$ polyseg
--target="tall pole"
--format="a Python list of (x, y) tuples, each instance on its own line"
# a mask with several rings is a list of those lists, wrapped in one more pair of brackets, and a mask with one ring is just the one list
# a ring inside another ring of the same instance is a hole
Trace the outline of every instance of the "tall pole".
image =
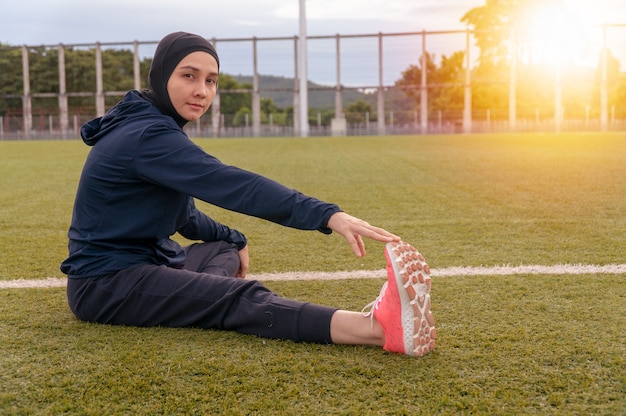
[(601, 128), (602, 131), (608, 131), (608, 97), (607, 66), (608, 62), (607, 55), (608, 55), (607, 42), (606, 23), (602, 25), (602, 41), (601, 58), (600, 62), (601, 70), (600, 97)]
[(29, 50), (25, 44), (22, 48), (22, 64), (23, 86), (23, 95), (22, 99), (23, 111), (23, 120), (24, 138), (30, 138), (32, 131), (32, 99), (30, 87), (29, 60)]
[(59, 125), (62, 138), (66, 138), (69, 125), (68, 104), (68, 99), (66, 87), (66, 78), (64, 46), (61, 43), (58, 47), (58, 61), (59, 83), (59, 94), (58, 98), (59, 112)]
[(464, 97), (463, 126), (463, 133), (471, 133), (472, 129), (472, 106), (471, 83), (471, 70), (470, 47), (470, 33), (469, 29), (466, 29), (466, 61), (465, 74)]
[(554, 117), (555, 121), (555, 132), (560, 132), (563, 118), (562, 95), (561, 70), (561, 63), (558, 58), (556, 62), (555, 79), (555, 113)]
[(253, 81), (252, 104), (253, 130), (253, 136), (256, 137), (260, 136), (261, 122), (260, 95), (259, 86), (258, 63), (257, 42), (257, 38), (253, 36)]
[(308, 112), (308, 91), (307, 58), (307, 44), (306, 21), (306, 11), (305, 0), (300, 0), (300, 13), (299, 46), (298, 50), (299, 54), (299, 61), (298, 70), (299, 68), (300, 96), (300, 107), (299, 111), (300, 127), (300, 137), (307, 137), (309, 133)]
[(422, 46), (421, 67), (421, 75), (420, 98), (420, 110), (421, 130), (421, 134), (426, 134), (428, 129), (428, 100), (427, 77), (427, 69), (428, 65), (426, 47), (426, 33), (424, 29), (422, 32)]
[(102, 53), (101, 44), (97, 42), (95, 52), (96, 58), (96, 116), (99, 117), (104, 116), (105, 112), (105, 99), (103, 83), (103, 74)]
[(293, 111), (293, 119), (294, 135), (300, 135), (300, 109), (299, 74), (299, 59), (298, 46), (299, 40), (298, 36), (294, 36), (294, 80)]
[(340, 55), (341, 57), (340, 48), (340, 36), (338, 33), (336, 36), (336, 77), (335, 100), (335, 118), (339, 119), (344, 117), (343, 116), (342, 91), (341, 82), (341, 62)]
[(517, 34), (515, 29), (513, 26), (510, 33), (511, 45), (511, 56), (509, 76), (509, 128), (512, 132), (516, 130), (516, 121), (517, 117), (516, 106), (517, 100), (516, 96), (517, 86), (517, 81), (516, 77), (517, 73)]
[(385, 135), (385, 101), (383, 79), (383, 37), (382, 33), (378, 33), (378, 58), (379, 62), (378, 75), (379, 77), (377, 99), (377, 119), (378, 135)]
[[(215, 137), (220, 137), (221, 131), (221, 122), (222, 118), (221, 115), (221, 111), (220, 90), (218, 85), (217, 92), (213, 100), (211, 107), (211, 121), (212, 125), (213, 133)], [(216, 48), (218, 47), (217, 42), (215, 38), (213, 38), (212, 41), (213, 46)]]

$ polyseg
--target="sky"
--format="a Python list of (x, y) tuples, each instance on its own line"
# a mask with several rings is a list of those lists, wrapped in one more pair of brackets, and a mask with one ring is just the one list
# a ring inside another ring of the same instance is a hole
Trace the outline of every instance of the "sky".
[[(299, 0), (231, 0), (227, 2), (211, 0), (166, 1), (160, 0), (17, 0), (0, 0), (0, 42), (16, 45), (38, 45), (44, 44), (158, 40), (167, 33), (178, 30), (200, 33), (210, 38), (265, 36), (292, 36), (298, 33)], [(486, 0), (306, 0), (309, 35), (355, 34), (366, 33), (464, 29), (460, 19), (467, 10), (484, 4)], [(565, 0), (588, 23), (626, 23), (626, 8), (623, 0)]]
[[(211, 0), (166, 1), (160, 0), (55, 0), (22, 0), (16, 1), (0, 0), (0, 42), (16, 45), (127, 41), (136, 40), (158, 40), (169, 32), (181, 30), (202, 34), (209, 38), (221, 38), (263, 36), (292, 36), (298, 34), (299, 0), (231, 0), (227, 2)], [(308, 35), (322, 35), (433, 30), (465, 28), (459, 21), (465, 12), (475, 6), (483, 4), (485, 0), (306, 0), (307, 22)]]
[[(202, 0), (169, 1), (157, 0), (20, 0), (16, 1), (0, 0), (0, 42), (11, 45), (45, 45), (146, 41), (157, 41), (170, 32), (181, 30), (200, 34), (208, 38), (291, 37), (299, 33), (299, 0), (232, 0), (228, 1)], [(466, 29), (460, 18), (471, 8), (483, 5), (486, 0), (306, 0), (307, 34), (312, 36), (410, 32)], [(626, 8), (623, 0), (565, 0), (585, 24), (617, 23), (626, 24)], [(227, 58), (223, 61), (231, 74), (251, 74), (250, 59), (236, 58), (242, 54), (250, 55), (249, 51), (228, 51), (223, 43), (217, 50)], [(267, 62), (272, 52), (262, 52), (268, 57), (260, 66), (259, 72), (277, 72), (278, 66), (285, 68), (279, 75), (289, 77), (292, 65), (289, 59), (285, 61), (276, 60), (274, 65)], [(451, 43), (429, 45), (441, 55), (464, 48), (464, 39), (460, 38)], [(376, 54), (376, 45), (347, 43), (342, 51), (342, 65), (351, 65), (343, 56), (351, 47), (363, 54), (374, 48), (372, 56)], [(315, 57), (316, 49), (334, 49), (333, 43), (318, 42), (309, 47), (309, 54)], [(387, 46), (391, 54), (394, 49), (400, 50), (395, 55), (402, 55), (403, 44)], [(358, 82), (376, 82), (375, 73)], [(398, 69), (393, 69), (385, 76), (392, 78), (398, 76)], [(411, 61), (397, 58), (399, 68)], [(323, 82), (332, 81), (332, 71), (325, 75)]]

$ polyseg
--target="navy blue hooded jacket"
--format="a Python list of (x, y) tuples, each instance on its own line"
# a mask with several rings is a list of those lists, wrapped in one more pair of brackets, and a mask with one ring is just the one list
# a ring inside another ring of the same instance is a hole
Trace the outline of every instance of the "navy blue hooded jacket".
[(137, 264), (150, 264), (180, 267), (184, 266), (185, 256), (181, 246), (169, 238), (176, 232), (191, 240), (233, 242), (240, 250), (247, 244), (243, 234), (215, 221), (197, 209), (194, 204), (195, 198), (226, 209), (265, 219), (289, 227), (331, 233), (326, 224), (333, 214), (340, 211), (339, 207), (305, 195), (257, 174), (224, 164), (192, 142), (172, 117), (163, 114), (156, 106), (137, 91), (131, 91), (103, 117), (94, 119), (82, 127), (81, 135), (86, 144), (93, 146), (86, 160), (78, 187), (69, 234), (69, 257), (61, 264), (61, 271), (74, 278), (111, 274)]

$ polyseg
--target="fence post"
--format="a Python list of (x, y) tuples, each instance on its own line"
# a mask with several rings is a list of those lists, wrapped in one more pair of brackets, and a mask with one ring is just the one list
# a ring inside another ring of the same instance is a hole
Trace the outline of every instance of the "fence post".
[(96, 54), (96, 112), (98, 117), (103, 116), (105, 112), (105, 103), (103, 87), (102, 53), (101, 45), (98, 41), (96, 44), (95, 56)]
[(253, 45), (253, 80), (252, 103), (252, 126), (253, 136), (256, 137), (260, 136), (261, 120), (260, 95), (259, 86), (258, 61), (257, 44), (257, 38), (253, 37), (252, 41)]
[(66, 80), (65, 57), (63, 44), (59, 44), (58, 49), (59, 94), (58, 98), (59, 112), (59, 126), (62, 138), (67, 138), (69, 123), (68, 98), (66, 87)]
[(335, 101), (335, 118), (339, 119), (344, 117), (343, 116), (342, 91), (341, 82), (341, 69), (340, 46), (340, 36), (338, 33), (336, 36), (336, 78)]
[(294, 34), (294, 76), (293, 99), (293, 121), (294, 135), (299, 134), (300, 130), (300, 106), (299, 75), (299, 71), (298, 36)]
[[(211, 120), (214, 137), (219, 137), (220, 135), (223, 117), (222, 119), (221, 114), (221, 103), (220, 98), (219, 81), (217, 91), (217, 92), (212, 103), (211, 108)], [(217, 42), (214, 38), (212, 41), (214, 47), (217, 49)]]
[(601, 66), (601, 84), (600, 86), (601, 126), (602, 131), (607, 131), (608, 127), (608, 100), (607, 63), (608, 65), (607, 58), (608, 53), (607, 44), (607, 35), (606, 24), (602, 24), (602, 44), (600, 64)]
[(561, 128), (562, 116), (562, 102), (561, 79), (561, 68), (560, 61), (557, 59), (555, 71), (555, 101), (554, 112), (555, 132), (560, 132)]
[(441, 134), (443, 131), (442, 115), (442, 111), (440, 109), (438, 112), (438, 129)]
[(134, 90), (141, 90), (140, 69), (139, 48), (139, 44), (137, 40), (133, 41), (133, 64), (134, 86)]
[(23, 96), (22, 100), (23, 112), (23, 120), (24, 138), (30, 138), (32, 131), (32, 100), (30, 88), (29, 63), (29, 51), (27, 46), (22, 46), (23, 86)]
[(511, 56), (510, 60), (509, 83), (509, 127), (513, 132), (516, 128), (516, 84), (517, 62), (517, 43), (516, 32), (514, 28), (511, 28), (510, 39), (511, 37)]
[(298, 50), (299, 66), (298, 64), (299, 76), (299, 97), (300, 101), (299, 112), (300, 119), (299, 128), (299, 137), (309, 137), (308, 104), (308, 67), (307, 63), (308, 59), (307, 54), (307, 40), (306, 17), (306, 7), (305, 0), (299, 0), (299, 35), (300, 33), (299, 40), (300, 46)]
[(379, 81), (377, 102), (377, 106), (378, 118), (377, 116), (378, 134), (381, 135), (385, 135), (385, 106), (384, 99), (383, 74), (383, 36), (381, 32), (378, 34), (379, 64)]
[(463, 125), (463, 133), (470, 133), (472, 129), (472, 110), (471, 81), (471, 74), (470, 47), (470, 31), (468, 27), (466, 30), (466, 62), (465, 75), (464, 98)]
[(538, 128), (540, 121), (539, 109), (537, 106), (535, 109), (535, 123)]
[(427, 134), (428, 124), (428, 101), (427, 78), (426, 33), (424, 29), (422, 32), (422, 51), (421, 62), (422, 66), (421, 71), (420, 102), (421, 134)]
[(341, 38), (339, 34), (336, 34), (336, 75), (335, 98), (335, 115), (331, 122), (330, 128), (332, 136), (343, 136), (347, 134), (347, 123), (343, 111), (342, 96), (341, 73), (340, 43)]

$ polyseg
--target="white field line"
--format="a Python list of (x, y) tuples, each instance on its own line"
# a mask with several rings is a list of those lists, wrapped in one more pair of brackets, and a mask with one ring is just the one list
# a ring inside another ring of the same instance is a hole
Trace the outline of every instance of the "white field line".
[[(573, 275), (588, 274), (626, 274), (626, 264), (601, 265), (565, 264), (564, 265), (544, 266), (537, 265), (517, 266), (471, 267), (451, 267), (431, 270), (431, 277), (480, 276), (501, 276), (521, 274), (541, 275), (560, 274), (569, 274)], [(248, 275), (247, 279), (264, 281), (299, 280), (332, 280), (378, 278), (386, 278), (385, 268), (380, 270), (370, 270), (331, 272), (301, 272), (267, 273), (252, 275)], [(43, 279), (23, 279), (0, 281), (0, 289), (21, 288), (43, 288), (62, 287), (66, 286), (67, 278), (58, 278), (51, 277)]]

